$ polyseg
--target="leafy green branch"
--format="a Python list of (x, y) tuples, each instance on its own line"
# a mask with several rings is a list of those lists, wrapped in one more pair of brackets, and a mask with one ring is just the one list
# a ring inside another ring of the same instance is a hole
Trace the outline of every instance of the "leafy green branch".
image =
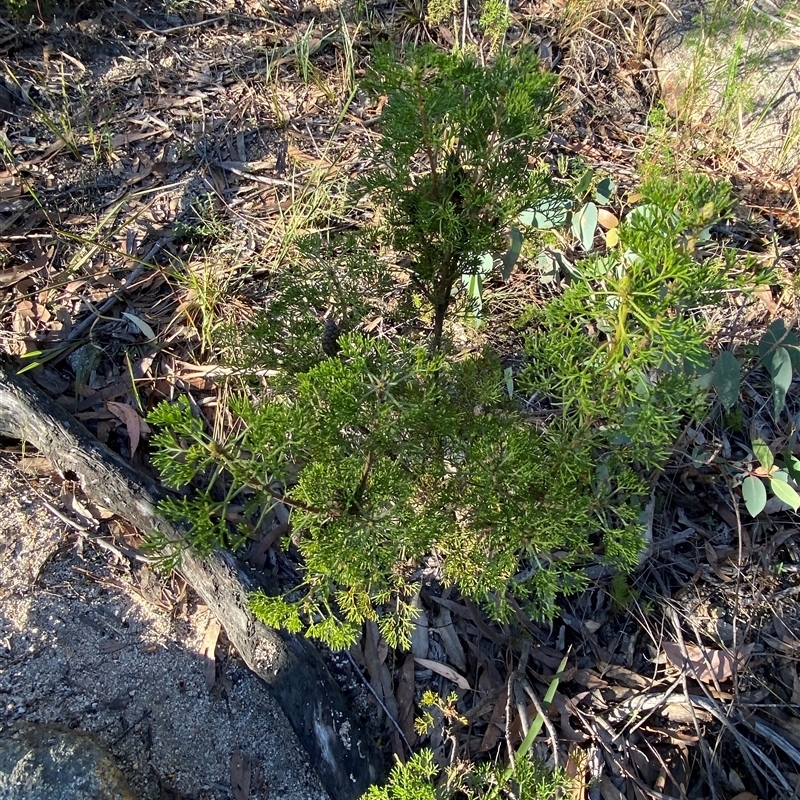
[[(410, 52), (402, 62), (390, 48), (377, 52), (364, 85), (371, 93), (389, 99), (381, 119), (383, 136), (375, 149), (372, 166), (359, 185), (382, 207), (388, 239), (396, 251), (409, 255), (413, 280), (434, 311), (432, 349), (440, 349), (445, 319), (461, 276), (478, 272), (483, 254), (503, 249), (506, 229), (522, 210), (556, 190), (543, 169), (529, 169), (528, 156), (545, 132), (545, 122), (554, 105), (554, 77), (542, 72), (532, 51), (524, 48), (513, 55), (502, 53), (485, 69), (470, 54), (444, 54), (428, 46)], [(424, 153), (424, 168), (420, 167), (420, 153)]]

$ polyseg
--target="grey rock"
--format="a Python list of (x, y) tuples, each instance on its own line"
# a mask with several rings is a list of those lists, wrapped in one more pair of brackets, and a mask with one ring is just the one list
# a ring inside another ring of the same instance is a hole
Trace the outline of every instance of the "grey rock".
[(107, 752), (90, 736), (53, 725), (39, 725), (21, 723), (0, 734), (0, 800), (135, 800), (126, 780)]
[(669, 13), (662, 19), (654, 56), (664, 102), (669, 112), (680, 119), (715, 130), (718, 142), (731, 147), (747, 162), (765, 171), (789, 174), (800, 167), (800, 3), (796, 0), (758, 0), (745, 4), (728, 0), (668, 0)]

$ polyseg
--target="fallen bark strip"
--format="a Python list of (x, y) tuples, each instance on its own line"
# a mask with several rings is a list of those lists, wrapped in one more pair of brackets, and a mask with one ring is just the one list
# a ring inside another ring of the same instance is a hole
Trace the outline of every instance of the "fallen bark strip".
[[(316, 649), (306, 640), (270, 629), (254, 618), (246, 600), (257, 585), (231, 553), (223, 551), (205, 560), (185, 552), (180, 572), (223, 625), (230, 640), (250, 669), (265, 681), (288, 718), (332, 800), (354, 800), (382, 775), (382, 759), (375, 743), (360, 731), (360, 725)], [(24, 377), (13, 375), (10, 369), (0, 363), (0, 436), (30, 443), (62, 472), (76, 473), (88, 498), (144, 531), (158, 531), (173, 540), (181, 539), (180, 529), (159, 515), (155, 505), (165, 492), (98, 441), (84, 427)]]

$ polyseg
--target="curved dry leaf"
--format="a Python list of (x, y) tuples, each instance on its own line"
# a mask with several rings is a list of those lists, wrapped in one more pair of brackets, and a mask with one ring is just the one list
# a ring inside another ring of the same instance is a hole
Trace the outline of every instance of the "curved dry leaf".
[(98, 519), (87, 506), (83, 503), (71, 492), (62, 491), (59, 498), (62, 504), (80, 519), (83, 524), (88, 528), (96, 528), (98, 525)]
[[(652, 686), (651, 680), (621, 665), (602, 664), (602, 679), (608, 678), (625, 687), (634, 689), (645, 690)], [(597, 666), (600, 667), (599, 661)]]
[(414, 658), (415, 662), (421, 666), (427, 668), (453, 682), (462, 689), (471, 689), (470, 685), (466, 678), (457, 673), (454, 669), (442, 663), (428, 659), (420, 658)]
[(497, 698), (488, 724), (482, 740), (479, 747), (478, 752), (483, 753), (492, 750), (503, 735), (505, 730), (505, 711), (507, 695), (507, 691), (504, 689)]
[(663, 642), (663, 649), (670, 661), (679, 669), (688, 668), (690, 675), (703, 683), (725, 682), (731, 677), (736, 664), (741, 665), (750, 655), (754, 647), (752, 643), (744, 646), (733, 652), (708, 648), (702, 648), (696, 645), (686, 644), (686, 651), (688, 660), (684, 657), (678, 644), (671, 642)]
[(434, 629), (439, 636), (443, 645), (449, 661), (459, 670), (463, 672), (466, 671), (467, 666), (465, 653), (452, 620), (450, 611), (446, 608), (442, 607), (433, 624)]
[(153, 341), (157, 338), (155, 333), (148, 323), (139, 317), (129, 312), (122, 312), (124, 317), (125, 317), (136, 326), (141, 333), (150, 341)]
[(132, 460), (138, 447), (142, 429), (142, 421), (138, 413), (132, 407), (122, 403), (111, 401), (106, 402), (107, 410), (123, 422), (126, 426), (128, 433)]
[(618, 227), (619, 223), (618, 217), (610, 211), (604, 208), (598, 208), (598, 223), (603, 229), (608, 230)]

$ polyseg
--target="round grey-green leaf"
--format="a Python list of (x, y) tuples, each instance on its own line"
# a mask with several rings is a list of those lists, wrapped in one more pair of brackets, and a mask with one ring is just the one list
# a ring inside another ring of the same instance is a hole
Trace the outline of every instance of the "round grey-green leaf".
[(575, 237), (579, 239), (584, 250), (588, 252), (591, 250), (598, 221), (598, 211), (597, 207), (593, 202), (587, 203), (573, 215), (572, 226), (572, 231)]
[(741, 369), (738, 359), (731, 351), (723, 350), (714, 364), (712, 384), (716, 390), (725, 410), (730, 410), (737, 402), (739, 397), (741, 374)]
[(769, 484), (775, 496), (788, 505), (796, 512), (800, 506), (800, 495), (787, 483), (777, 478), (773, 478)]
[(744, 480), (742, 486), (742, 494), (747, 509), (751, 516), (755, 518), (763, 511), (767, 501), (767, 494), (763, 483), (757, 476), (749, 475)]

